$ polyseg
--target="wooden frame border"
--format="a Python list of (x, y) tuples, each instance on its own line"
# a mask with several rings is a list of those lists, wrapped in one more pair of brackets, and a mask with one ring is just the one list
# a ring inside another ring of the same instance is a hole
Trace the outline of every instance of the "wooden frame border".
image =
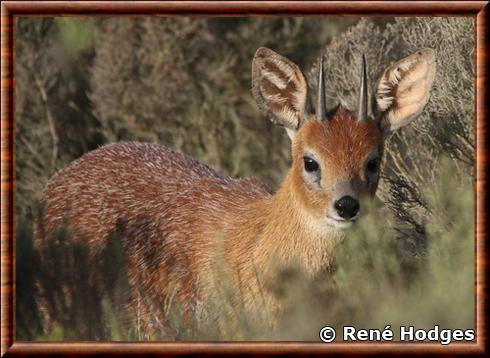
[[(229, 354), (233, 353), (252, 354), (358, 354), (362, 353), (381, 354), (431, 354), (438, 353), (487, 355), (487, 315), (487, 235), (485, 206), (487, 202), (487, 131), (488, 111), (486, 105), (490, 100), (486, 86), (488, 82), (488, 1), (428, 1), (406, 2), (384, 1), (313, 1), (309, 2), (293, 1), (234, 1), (230, 2), (204, 1), (131, 2), (127, 1), (78, 2), (62, 1), (43, 2), (21, 1), (6, 1), (1, 3), (1, 355), (17, 356), (32, 355), (94, 355), (98, 354), (125, 355), (135, 355)], [(80, 342), (52, 343), (15, 341), (15, 244), (14, 209), (15, 172), (14, 63), (14, 17), (20, 15), (49, 15), (66, 16), (89, 15), (142, 15), (146, 14), (212, 16), (285, 15), (389, 15), (472, 16), (476, 19), (476, 147), (476, 312), (477, 334), (476, 343), (454, 343), (448, 346), (432, 343), (405, 344), (397, 343), (339, 343), (331, 344), (300, 342), (133, 342)]]

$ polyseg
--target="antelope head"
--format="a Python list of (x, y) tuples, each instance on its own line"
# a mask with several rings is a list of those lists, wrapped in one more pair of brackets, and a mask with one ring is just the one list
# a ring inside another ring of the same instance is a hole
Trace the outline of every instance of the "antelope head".
[(372, 110), (368, 111), (368, 82), (365, 56), (361, 58), (360, 78), (357, 108), (352, 111), (339, 105), (335, 109), (327, 110), (325, 104), (325, 83), (323, 69), (323, 56), (319, 61), (317, 99), (314, 113), (308, 110), (308, 88), (305, 77), (296, 64), (267, 48), (261, 47), (255, 54), (252, 73), (252, 91), (259, 108), (274, 123), (285, 128), (292, 142), (292, 164), (289, 174), (292, 184), (291, 191), (297, 205), (312, 219), (322, 224), (339, 229), (348, 227), (360, 216), (361, 208), (360, 198), (374, 195), (378, 185), (380, 166), (385, 141), (392, 132), (408, 124), (419, 115), (428, 101), (435, 74), (435, 55), (432, 49), (422, 49), (386, 68), (375, 85)]

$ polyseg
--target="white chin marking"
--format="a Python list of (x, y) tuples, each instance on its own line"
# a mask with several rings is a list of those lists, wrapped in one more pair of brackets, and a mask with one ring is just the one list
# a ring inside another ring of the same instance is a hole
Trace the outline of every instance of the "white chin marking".
[(330, 217), (327, 217), (326, 220), (329, 225), (339, 229), (345, 229), (351, 226), (354, 222), (354, 221), (341, 220), (337, 220)]

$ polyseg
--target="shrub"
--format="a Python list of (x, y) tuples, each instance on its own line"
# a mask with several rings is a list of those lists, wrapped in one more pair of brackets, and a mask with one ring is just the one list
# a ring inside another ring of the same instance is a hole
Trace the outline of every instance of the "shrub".
[[(122, 312), (117, 299), (126, 284), (124, 265), (124, 255), (120, 242), (116, 236), (109, 237), (104, 245), (99, 248), (90, 247), (84, 239), (74, 235), (66, 223), (54, 232), (46, 236), (41, 225), (36, 244), (33, 243), (32, 223), (19, 221), (17, 232), (17, 254), (20, 260), (16, 260), (17, 284), (17, 332), (18, 338), (38, 339), (42, 340), (109, 339), (114, 333), (108, 328), (111, 321), (109, 308), (116, 307)], [(118, 315), (119, 320), (123, 320), (124, 315)], [(36, 210), (41, 216), (41, 210)]]
[(16, 19), (15, 104), (16, 132), (16, 213), (19, 217), (32, 219), (32, 210), (40, 196), (43, 187), (52, 175), (69, 162), (101, 144), (101, 137), (98, 133), (98, 125), (92, 115), (86, 94), (88, 83), (87, 72), (93, 56), (92, 38), (93, 26), (92, 21), (75, 19), (71, 21), (51, 18), (26, 18), (20, 17)]

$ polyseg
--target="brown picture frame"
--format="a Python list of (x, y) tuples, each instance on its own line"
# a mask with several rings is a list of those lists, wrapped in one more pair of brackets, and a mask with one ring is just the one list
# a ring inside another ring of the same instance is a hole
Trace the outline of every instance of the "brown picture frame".
[[(487, 335), (487, 234), (486, 221), (487, 181), (486, 172), (488, 160), (486, 145), (489, 95), (486, 86), (488, 82), (488, 1), (425, 1), (407, 2), (385, 1), (312, 1), (308, 2), (296, 1), (177, 1), (155, 2), (121, 1), (46, 1), (42, 2), (24, 1), (6, 1), (1, 3), (1, 355), (15, 356), (64, 355), (76, 356), (87, 355), (172, 355), (231, 354), (235, 353), (260, 355), (297, 354), (413, 354), (464, 354), (487, 355)], [(294, 15), (307, 16), (332, 15), (357, 16), (361, 15), (402, 16), (424, 15), (437, 16), (473, 16), (476, 21), (476, 168), (475, 172), (476, 212), (476, 271), (476, 338), (475, 342), (455, 343), (445, 346), (438, 343), (335, 343), (330, 344), (305, 342), (100, 342), (28, 342), (15, 340), (15, 240), (14, 213), (15, 167), (14, 64), (15, 60), (14, 41), (15, 36), (14, 16), (63, 16), (146, 15), (263, 16)]]

